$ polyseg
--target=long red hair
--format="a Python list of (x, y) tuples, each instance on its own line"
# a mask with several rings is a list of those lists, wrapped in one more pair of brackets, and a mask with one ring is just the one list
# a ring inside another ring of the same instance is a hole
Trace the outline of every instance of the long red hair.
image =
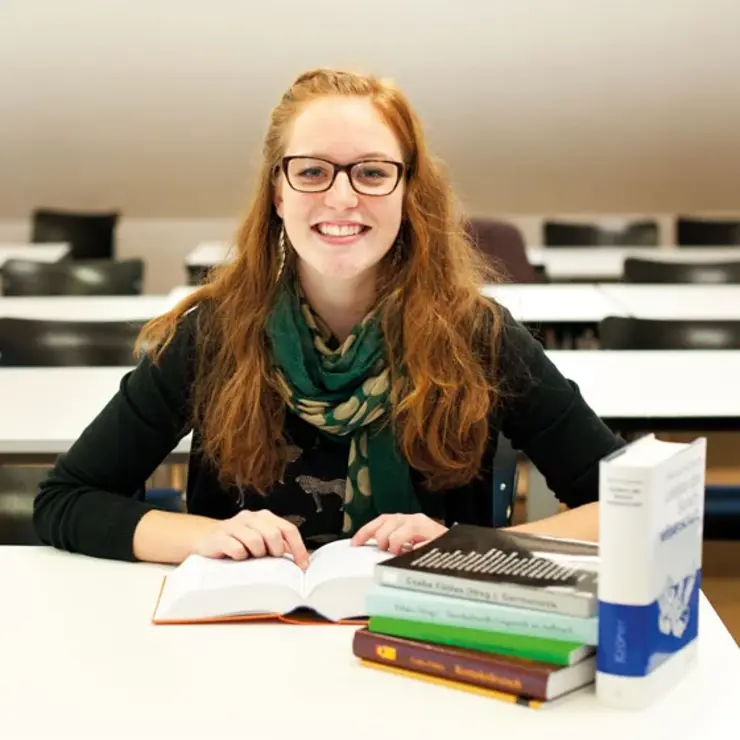
[[(389, 81), (343, 71), (316, 69), (300, 75), (272, 111), (255, 192), (236, 235), (234, 259), (212, 270), (206, 282), (166, 314), (146, 324), (137, 345), (156, 360), (173, 335), (182, 316), (198, 303), (208, 307), (198, 312), (197, 355), (192, 401), (192, 422), (200, 431), (204, 453), (216, 464), (223, 485), (237, 483), (264, 492), (283, 475), (287, 455), (283, 427), (286, 410), (276, 388), (264, 325), (274, 298), (280, 266), (277, 244), (281, 223), (273, 204), (273, 188), (292, 121), (309, 102), (328, 95), (368, 97), (400, 141), (408, 173), (400, 238), (401, 260), (390, 251), (380, 266), (377, 296), (392, 384), (390, 419), (401, 451), (411, 466), (423, 474), (430, 490), (465, 484), (477, 475), (488, 438), (488, 414), (501, 395), (496, 370), (496, 349), (501, 328), (498, 307), (480, 294), (481, 283), (497, 280), (490, 267), (466, 235), (464, 220), (441, 165), (430, 155), (420, 122), (402, 92)], [(290, 249), (281, 280), (293, 279), (296, 255)]]

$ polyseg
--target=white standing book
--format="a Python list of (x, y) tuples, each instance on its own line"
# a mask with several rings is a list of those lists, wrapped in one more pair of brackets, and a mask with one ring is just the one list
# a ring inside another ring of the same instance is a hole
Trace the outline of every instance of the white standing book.
[(699, 600), (701, 578), (706, 459), (706, 438), (700, 438), (690, 443), (665, 442), (650, 433), (601, 461), (599, 523), (600, 570), (598, 585), (599, 648), (597, 654), (596, 694), (599, 700), (608, 705), (627, 708), (641, 708), (654, 703), (692, 669), (697, 651)]

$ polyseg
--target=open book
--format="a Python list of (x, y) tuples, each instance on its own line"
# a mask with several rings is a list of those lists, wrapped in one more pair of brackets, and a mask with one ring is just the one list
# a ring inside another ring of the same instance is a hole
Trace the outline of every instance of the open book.
[(289, 622), (291, 612), (308, 609), (319, 617), (334, 622), (366, 619), (366, 596), (373, 584), (375, 564), (393, 556), (373, 545), (352, 546), (348, 540), (340, 540), (320, 547), (311, 554), (309, 567), (303, 573), (290, 556), (257, 558), (241, 561), (214, 559), (192, 555), (165, 577), (152, 621), (156, 624), (194, 622), (233, 621), (272, 617)]

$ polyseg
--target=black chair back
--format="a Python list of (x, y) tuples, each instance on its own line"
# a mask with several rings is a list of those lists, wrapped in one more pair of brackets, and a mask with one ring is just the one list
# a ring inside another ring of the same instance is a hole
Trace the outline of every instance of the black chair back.
[(144, 322), (62, 321), (10, 318), (0, 318), (0, 367), (114, 366), (124, 367), (134, 364), (133, 349), (140, 330)]
[(679, 263), (649, 260), (630, 257), (624, 260), (623, 281), (631, 283), (681, 283), (714, 284), (740, 283), (740, 261), (697, 263)]
[(622, 227), (612, 227), (605, 224), (589, 223), (570, 223), (558, 221), (546, 221), (543, 227), (545, 245), (555, 247), (622, 246), (656, 246), (659, 242), (659, 228), (657, 222), (645, 220), (629, 222)]
[(139, 295), (143, 292), (144, 264), (142, 259), (131, 259), (119, 261), (105, 260), (86, 260), (49, 263), (13, 259), (7, 261), (0, 272), (0, 284), (3, 295), (10, 296), (110, 295)]
[(186, 265), (187, 286), (201, 286), (207, 279), (211, 269), (209, 266), (197, 265)]
[(683, 217), (679, 217), (676, 222), (676, 241), (678, 246), (717, 246), (740, 245), (740, 221), (734, 220), (723, 220)]
[(70, 255), (72, 259), (112, 259), (115, 251), (115, 234), (119, 216), (117, 211), (98, 213), (74, 212), (48, 208), (38, 208), (33, 211), (32, 218), (31, 240), (38, 243), (51, 242), (64, 242), (70, 244)]
[(713, 350), (740, 349), (740, 321), (667, 320), (645, 319), (611, 316), (601, 321), (599, 325), (599, 339), (600, 347), (605, 350)]

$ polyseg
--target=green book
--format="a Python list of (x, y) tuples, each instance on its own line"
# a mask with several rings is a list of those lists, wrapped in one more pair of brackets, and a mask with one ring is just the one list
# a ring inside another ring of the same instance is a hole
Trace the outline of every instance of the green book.
[(529, 659), (547, 663), (566, 666), (576, 664), (594, 652), (593, 647), (577, 643), (475, 629), (378, 616), (371, 616), (367, 627), (371, 632), (427, 642), (471, 649), (480, 651)]

